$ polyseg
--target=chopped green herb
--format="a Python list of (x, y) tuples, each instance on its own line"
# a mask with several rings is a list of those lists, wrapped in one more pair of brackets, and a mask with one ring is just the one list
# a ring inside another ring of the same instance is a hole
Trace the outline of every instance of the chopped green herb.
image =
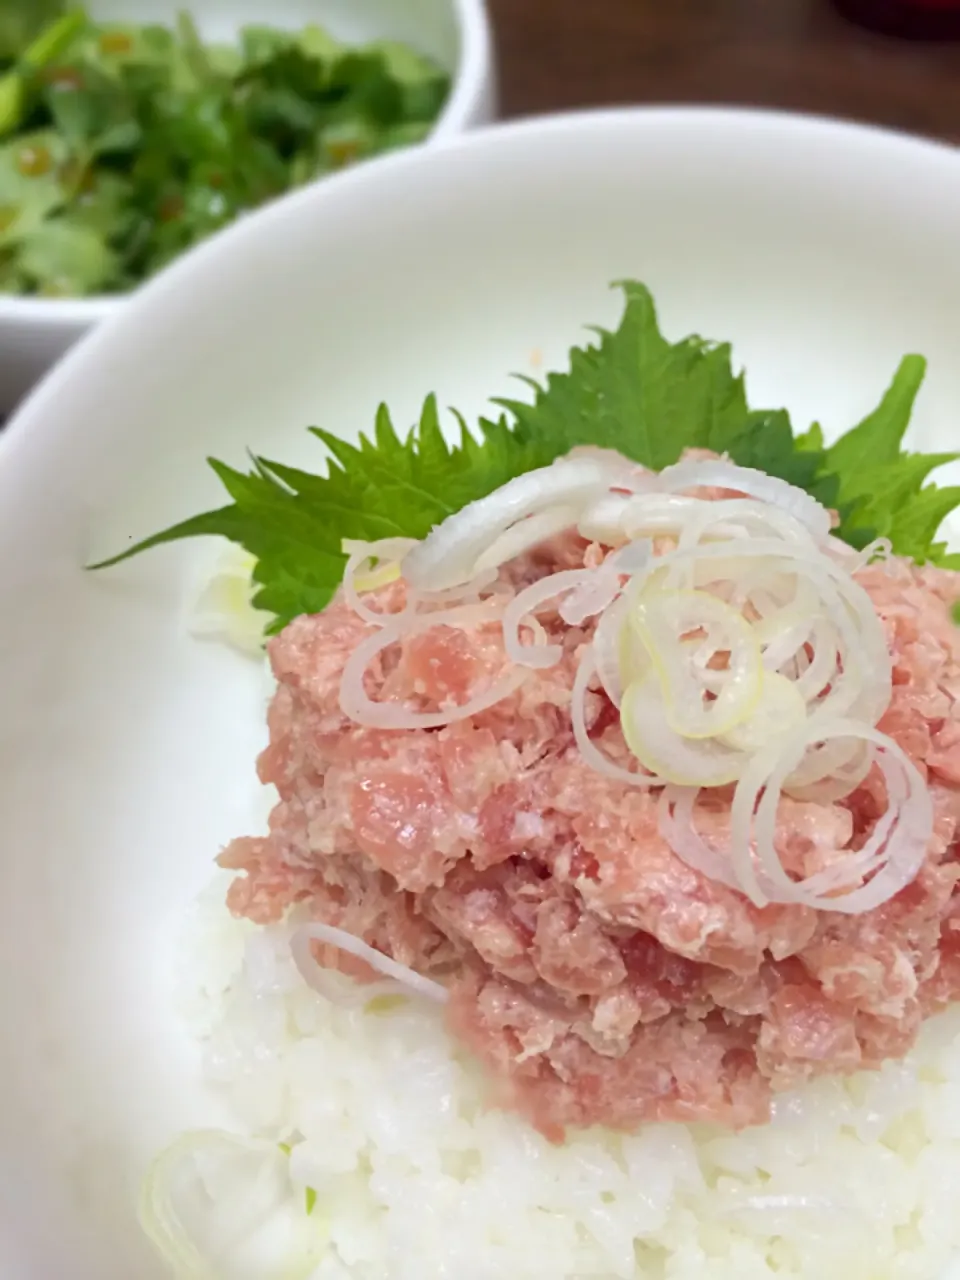
[(427, 397), (418, 425), (402, 440), (382, 405), (372, 435), (351, 446), (323, 428), (310, 429), (330, 451), (326, 476), (315, 475), (257, 456), (247, 475), (211, 458), (210, 463), (231, 499), (230, 504), (179, 523), (96, 567), (104, 567), (164, 543), (197, 536), (222, 535), (255, 556), (256, 607), (274, 615), (273, 633), (299, 614), (318, 612), (328, 603), (341, 581), (345, 559), (340, 550), (342, 538), (422, 537), (447, 516), (531, 468), (546, 465), (578, 444), (613, 448), (651, 468), (667, 467), (689, 448), (706, 448), (786, 480), (840, 510), (839, 537), (858, 547), (880, 534), (890, 537), (895, 553), (955, 566), (935, 537), (943, 517), (960, 504), (960, 489), (923, 484), (932, 469), (957, 456), (908, 454), (900, 447), (925, 366), (920, 356), (906, 356), (877, 409), (826, 450), (818, 425), (795, 437), (787, 411), (749, 409), (743, 375), (733, 373), (730, 348), (692, 336), (672, 344), (660, 332), (652, 297), (643, 284), (625, 282), (625, 311), (616, 331), (598, 331), (595, 344), (571, 350), (569, 371), (549, 374), (542, 386), (526, 378), (533, 400), (501, 399), (502, 417), (481, 420), (476, 434), (460, 419), (459, 442), (450, 446), (441, 432), (435, 397)]
[(15, 61), (48, 26), (56, 24), (64, 16), (65, 0), (4, 0), (0, 5), (0, 64)]
[(289, 1143), (281, 1142), (278, 1145), (279, 1150), (285, 1155), (289, 1157), (292, 1151), (292, 1147)]
[(182, 12), (173, 31), (157, 26), (94, 22), (81, 10), (34, 0), (23, 6), (0, 2), (0, 291), (48, 296), (110, 294), (134, 287), (191, 246), (263, 202), (332, 171), (392, 149), (421, 142), (433, 126), (449, 94), (449, 75), (414, 50), (392, 43), (347, 49), (315, 25), (298, 32), (247, 26), (233, 47), (205, 43), (190, 15)]
[(317, 1193), (315, 1189), (309, 1186), (305, 1188), (305, 1209), (308, 1217), (313, 1214), (317, 1201)]

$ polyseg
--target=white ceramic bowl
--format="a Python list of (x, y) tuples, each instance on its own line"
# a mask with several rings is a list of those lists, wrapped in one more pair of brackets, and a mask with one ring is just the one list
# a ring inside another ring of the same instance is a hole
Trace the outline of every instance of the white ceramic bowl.
[(960, 153), (927, 143), (827, 121), (709, 110), (646, 110), (546, 119), (495, 129), (354, 171), (278, 203), (188, 255), (73, 351), (0, 438), (0, 1033), (0, 1274), (22, 1280), (146, 1280), (157, 1272), (135, 1224), (132, 1198), (147, 1155), (180, 1128), (222, 1120), (199, 1084), (197, 1052), (178, 1020), (172, 977), (179, 925), (222, 843), (248, 828), (258, 797), (252, 762), (264, 736), (261, 674), (243, 658), (189, 638), (183, 620), (210, 545), (179, 545), (93, 577), (81, 564), (220, 499), (218, 485), (202, 461), (211, 453), (242, 464), (245, 446), (316, 468), (321, 454), (303, 427), (318, 422), (348, 437), (370, 424), (381, 398), (409, 421), (427, 391), (473, 415), (538, 353), (554, 368), (588, 322), (612, 322), (620, 307), (607, 281), (633, 275), (653, 286), (667, 332), (732, 337), (755, 403), (788, 405), (800, 425), (817, 416), (830, 431), (851, 424), (876, 398), (904, 351), (925, 351), (932, 365), (913, 429), (916, 444), (940, 449), (955, 444), (960, 371), (955, 355), (960, 284)]
[[(319, 22), (345, 42), (359, 43), (386, 38), (403, 41), (434, 58), (453, 75), (452, 93), (432, 136), (437, 141), (494, 118), (496, 91), (493, 49), (484, 0), (192, 0), (188, 7), (207, 37), (228, 40), (240, 26), (250, 23), (266, 23), (291, 30)], [(16, 297), (0, 294), (0, 415), (1, 419), (85, 331), (116, 312), (125, 302), (125, 297), (55, 300)], [(172, 24), (184, 0), (89, 0), (85, 7), (97, 19)]]

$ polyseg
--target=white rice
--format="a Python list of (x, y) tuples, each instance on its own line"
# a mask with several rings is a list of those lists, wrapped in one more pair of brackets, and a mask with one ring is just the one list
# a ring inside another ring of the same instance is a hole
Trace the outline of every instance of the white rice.
[(960, 1276), (960, 1213), (955, 1202), (960, 1176), (960, 1007), (930, 1022), (910, 1059), (844, 1081), (828, 1079), (778, 1099), (772, 1123), (737, 1135), (705, 1126), (650, 1124), (629, 1138), (600, 1131), (576, 1135), (563, 1147), (553, 1147), (517, 1117), (483, 1109), (483, 1078), (446, 1036), (435, 1006), (407, 999), (367, 1002), (361, 987), (340, 979), (345, 1006), (334, 1005), (305, 987), (289, 957), (286, 928), (258, 929), (228, 919), (219, 885), (196, 919), (187, 964), (193, 990), (190, 1015), (203, 1041), (206, 1078), (231, 1104), (240, 1132), (294, 1145), (288, 1164), (292, 1195), (301, 1206), (307, 1186), (316, 1189), (315, 1229), (324, 1253), (310, 1280), (607, 1280), (642, 1276), (651, 1280), (784, 1280), (954, 1280)]

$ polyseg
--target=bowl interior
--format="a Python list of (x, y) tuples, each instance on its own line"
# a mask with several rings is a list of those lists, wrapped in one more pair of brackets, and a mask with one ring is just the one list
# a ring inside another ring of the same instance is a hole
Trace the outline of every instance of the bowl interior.
[(666, 331), (733, 339), (754, 404), (786, 404), (803, 427), (815, 418), (837, 432), (873, 406), (904, 351), (924, 351), (931, 366), (914, 427), (918, 446), (949, 448), (960, 394), (954, 323), (960, 284), (960, 158), (946, 149), (828, 123), (734, 113), (653, 111), (536, 122), (481, 134), (456, 145), (393, 158), (287, 199), (187, 257), (82, 345), (32, 400), (0, 447), (0, 591), (5, 611), (0, 636), (0, 823), (0, 1020), (7, 1050), (0, 1057), (0, 1256), (8, 1274), (126, 1280), (155, 1274), (132, 1215), (136, 1184), (148, 1153), (180, 1128), (223, 1121), (199, 1083), (197, 1052), (179, 1022), (175, 976), (180, 925), (221, 844), (263, 818), (252, 762), (263, 737), (264, 685), (257, 666), (187, 636), (183, 616), (216, 549), (204, 544), (160, 551), (107, 574), (87, 575), (82, 564), (220, 498), (205, 454), (242, 464), (245, 446), (316, 468), (322, 456), (303, 428), (317, 422), (348, 437), (370, 424), (380, 399), (407, 423), (427, 391), (473, 415), (510, 386), (509, 373), (556, 367), (587, 322), (613, 322), (619, 305), (607, 282), (633, 275), (654, 287)]

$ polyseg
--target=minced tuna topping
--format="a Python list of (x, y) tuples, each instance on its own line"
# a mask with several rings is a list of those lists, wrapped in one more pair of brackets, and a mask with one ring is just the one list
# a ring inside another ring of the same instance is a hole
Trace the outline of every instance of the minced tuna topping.
[[(960, 866), (956, 854), (960, 813), (960, 638), (949, 607), (960, 594), (958, 575), (892, 558), (854, 572), (880, 618), (892, 665), (892, 698), (875, 728), (898, 744), (926, 782), (933, 805), (933, 831), (916, 877), (881, 905), (857, 914), (776, 901), (764, 906), (682, 861), (661, 833), (657, 788), (637, 787), (593, 769), (575, 743), (570, 710), (575, 674), (597, 619), (565, 624), (549, 600), (536, 613), (548, 641), (563, 646), (558, 662), (534, 671), (496, 704), (440, 727), (389, 729), (361, 725), (342, 711), (341, 684), (347, 660), (375, 631), (342, 594), (320, 615), (299, 617), (269, 644), (277, 685), (258, 775), (280, 793), (265, 837), (236, 839), (221, 855), (220, 864), (238, 873), (228, 896), (231, 911), (259, 923), (277, 922), (291, 911), (344, 930), (447, 989), (448, 1028), (488, 1069), (494, 1103), (521, 1112), (546, 1135), (559, 1139), (570, 1125), (632, 1129), (645, 1120), (708, 1120), (738, 1128), (767, 1119), (772, 1093), (825, 1073), (849, 1073), (906, 1053), (924, 1016), (960, 994)], [(503, 628), (493, 619), (473, 626), (438, 626), (409, 633), (375, 655), (365, 678), (380, 701), (426, 709), (465, 703), (506, 669)], [(781, 865), (802, 880), (864, 846), (888, 806), (885, 780), (875, 763), (849, 794), (834, 800), (780, 797), (775, 842)], [(611, 550), (571, 530), (523, 551), (499, 569), (499, 588), (507, 595), (556, 572), (600, 565)], [(583, 703), (589, 736), (615, 765), (636, 766), (622, 732), (620, 714), (595, 677)], [(701, 792), (696, 828), (708, 846), (721, 851), (729, 838), (733, 787), (720, 785)], [(314, 944), (319, 962), (368, 978), (367, 966), (334, 948)], [(406, 587), (400, 579), (365, 596), (386, 612), (402, 609)]]

